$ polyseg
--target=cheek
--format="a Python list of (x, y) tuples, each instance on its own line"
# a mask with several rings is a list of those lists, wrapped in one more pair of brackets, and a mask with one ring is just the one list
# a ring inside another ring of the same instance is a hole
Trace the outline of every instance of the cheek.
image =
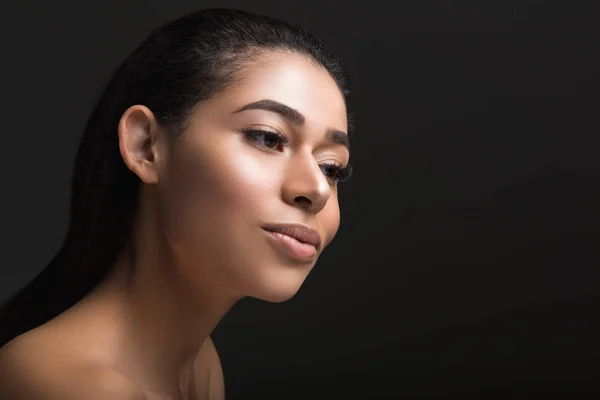
[(166, 182), (161, 189), (161, 215), (165, 235), (172, 246), (186, 252), (194, 249), (207, 253), (207, 246), (212, 253), (218, 250), (215, 246), (226, 251), (232, 251), (231, 247), (248, 235), (254, 225), (258, 225), (264, 217), (269, 199), (276, 195), (277, 187), (277, 175), (270, 172), (267, 166), (248, 150), (232, 144), (222, 146), (197, 146), (195, 152), (193, 144), (180, 154), (170, 167)]
[(332, 197), (329, 199), (327, 204), (324, 208), (319, 214), (319, 221), (322, 228), (325, 234), (325, 243), (328, 244), (332, 241), (336, 234), (339, 228), (340, 222), (340, 214), (339, 205), (337, 197), (337, 194), (332, 194)]

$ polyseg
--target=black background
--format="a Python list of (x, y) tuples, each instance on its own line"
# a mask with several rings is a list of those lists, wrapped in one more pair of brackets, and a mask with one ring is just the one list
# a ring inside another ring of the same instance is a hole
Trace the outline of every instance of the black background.
[(1, 220), (2, 248), (1, 300), (34, 277), (56, 252), (67, 230), (70, 176), (76, 148), (86, 120), (111, 72), (141, 41), (152, 28), (201, 7), (234, 7), (278, 17), (308, 28), (344, 59), (353, 89), (348, 106), (358, 115), (353, 178), (341, 187), (342, 225), (338, 236), (294, 298), (278, 305), (247, 298), (233, 308), (212, 334), (223, 363), (228, 399), (303, 398), (453, 397), (458, 393), (480, 398), (531, 397), (541, 394), (564, 394), (566, 398), (600, 386), (599, 262), (600, 258), (600, 168), (598, 138), (599, 13), (582, 2), (515, 1), (371, 1), (358, 3), (326, 1), (114, 1), (13, 2), (2, 6), (0, 33)]

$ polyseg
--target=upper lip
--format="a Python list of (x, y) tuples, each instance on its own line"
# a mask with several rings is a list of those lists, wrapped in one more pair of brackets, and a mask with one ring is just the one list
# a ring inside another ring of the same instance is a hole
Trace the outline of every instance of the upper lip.
[(312, 245), (318, 249), (320, 248), (321, 242), (321, 237), (317, 231), (306, 226), (299, 224), (270, 224), (263, 226), (263, 230), (264, 229), (268, 231), (281, 233), (292, 237), (301, 242)]

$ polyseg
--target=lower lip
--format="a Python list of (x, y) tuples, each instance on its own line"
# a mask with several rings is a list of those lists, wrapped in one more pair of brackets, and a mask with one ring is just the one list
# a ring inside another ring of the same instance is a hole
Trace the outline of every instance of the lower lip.
[(295, 258), (308, 261), (313, 259), (317, 252), (317, 250), (315, 246), (301, 242), (294, 238), (290, 236), (277, 232), (270, 231), (264, 230), (270, 238), (274, 239), (273, 241), (282, 249), (287, 253)]

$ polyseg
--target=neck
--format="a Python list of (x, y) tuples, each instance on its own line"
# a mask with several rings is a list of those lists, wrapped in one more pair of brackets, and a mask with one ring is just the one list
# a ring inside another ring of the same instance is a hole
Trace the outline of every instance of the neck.
[[(130, 246), (123, 252), (110, 274), (98, 288), (89, 295), (87, 300), (101, 309), (102, 329), (108, 333), (105, 339), (109, 341), (113, 359), (117, 368), (132, 378), (146, 390), (176, 398), (189, 391), (188, 387), (194, 375), (193, 367), (200, 347), (229, 309), (242, 297), (210, 276), (204, 276), (201, 283), (196, 279), (186, 279), (180, 265), (176, 263), (164, 240), (159, 240), (156, 227), (139, 226)], [(199, 265), (193, 265), (194, 272), (209, 270)]]

